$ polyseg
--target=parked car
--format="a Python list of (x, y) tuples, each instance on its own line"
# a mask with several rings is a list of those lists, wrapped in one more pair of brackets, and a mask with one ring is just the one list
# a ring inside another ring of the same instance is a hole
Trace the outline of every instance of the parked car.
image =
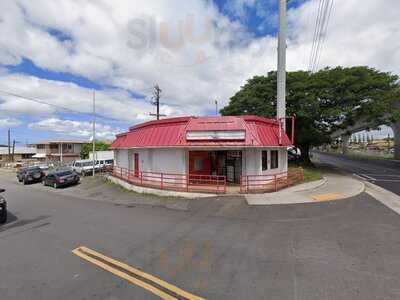
[(44, 186), (51, 186), (55, 188), (72, 185), (79, 183), (80, 179), (78, 175), (75, 171), (69, 170), (60, 170), (62, 171), (57, 171), (49, 174), (44, 178), (43, 183)]
[[(0, 224), (2, 224), (6, 222), (7, 220), (7, 203), (4, 197), (0, 196)], [(6, 190), (4, 189), (0, 189), (0, 193), (2, 193)]]
[[(92, 174), (93, 170), (93, 161), (91, 160), (78, 160), (73, 163), (72, 168), (75, 172), (82, 176), (84, 176)], [(96, 161), (95, 168), (95, 172), (97, 172), (101, 169), (101, 165), (97, 162)]]
[(36, 182), (41, 182), (42, 180), (45, 176), (45, 174), (40, 167), (36, 166), (31, 167), (21, 168), (17, 174), (17, 178), (19, 182), (23, 182), (24, 184)]
[(100, 169), (104, 171), (105, 170), (110, 170), (108, 169), (112, 168), (113, 164), (114, 164), (114, 160), (112, 159), (108, 159), (106, 160), (100, 160), (96, 161), (96, 165), (99, 165)]
[(300, 160), (301, 156), (301, 154), (300, 154), (298, 149), (294, 147), (293, 148), (289, 148), (288, 151), (288, 161), (291, 162), (298, 162)]

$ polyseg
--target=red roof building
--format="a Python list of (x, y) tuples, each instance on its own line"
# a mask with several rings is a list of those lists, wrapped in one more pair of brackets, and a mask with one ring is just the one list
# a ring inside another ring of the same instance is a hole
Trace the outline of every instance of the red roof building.
[(111, 146), (114, 152), (116, 166), (130, 170), (137, 174), (144, 172), (225, 176), (228, 182), (239, 183), (241, 176), (248, 175), (265, 175), (281, 173), (287, 171), (287, 149), (292, 143), (277, 120), (264, 118), (256, 116), (223, 116), (221, 117), (181, 117), (152, 121), (130, 127), (128, 132), (118, 134)]

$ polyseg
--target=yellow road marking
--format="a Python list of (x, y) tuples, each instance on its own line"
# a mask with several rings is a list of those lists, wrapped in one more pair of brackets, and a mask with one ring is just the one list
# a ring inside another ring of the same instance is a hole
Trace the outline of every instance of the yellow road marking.
[(318, 201), (322, 202), (323, 201), (327, 201), (339, 199), (343, 197), (343, 194), (339, 193), (325, 193), (327, 194), (323, 194), (313, 195), (311, 196), (314, 201), (318, 202)]
[[(107, 262), (143, 278), (144, 278), (178, 295), (186, 298), (192, 300), (204, 300), (206, 299), (197, 296), (185, 291), (154, 276), (139, 270), (119, 261), (115, 260), (100, 253), (90, 249), (86, 247), (79, 247), (71, 251), (76, 255), (100, 267), (105, 270), (110, 272), (124, 279), (149, 291), (163, 299), (170, 300), (176, 300), (176, 298), (171, 296), (159, 289), (151, 285), (110, 266), (90, 256), (97, 257)], [(86, 255), (88, 254), (92, 256)]]

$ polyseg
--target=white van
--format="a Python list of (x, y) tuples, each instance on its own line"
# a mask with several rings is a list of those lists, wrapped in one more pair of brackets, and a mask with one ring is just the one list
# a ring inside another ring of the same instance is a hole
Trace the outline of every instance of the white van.
[[(93, 162), (94, 161), (86, 159), (88, 160), (78, 160), (73, 162), (72, 169), (78, 174), (83, 176), (91, 174), (92, 171), (93, 173)], [(97, 163), (95, 166), (95, 171), (97, 172), (100, 168), (100, 167)]]

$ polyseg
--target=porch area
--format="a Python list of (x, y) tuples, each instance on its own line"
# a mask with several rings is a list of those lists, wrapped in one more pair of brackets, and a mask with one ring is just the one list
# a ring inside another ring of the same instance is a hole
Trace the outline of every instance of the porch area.
[(304, 173), (302, 168), (293, 168), (284, 173), (273, 175), (252, 175), (240, 176), (239, 185), (229, 185), (225, 176), (193, 174), (178, 174), (151, 172), (138, 172), (114, 166), (111, 171), (111, 175), (115, 177), (137, 186), (165, 190), (181, 192), (220, 194), (226, 194), (267, 193), (274, 192), (293, 185), (304, 180)]

